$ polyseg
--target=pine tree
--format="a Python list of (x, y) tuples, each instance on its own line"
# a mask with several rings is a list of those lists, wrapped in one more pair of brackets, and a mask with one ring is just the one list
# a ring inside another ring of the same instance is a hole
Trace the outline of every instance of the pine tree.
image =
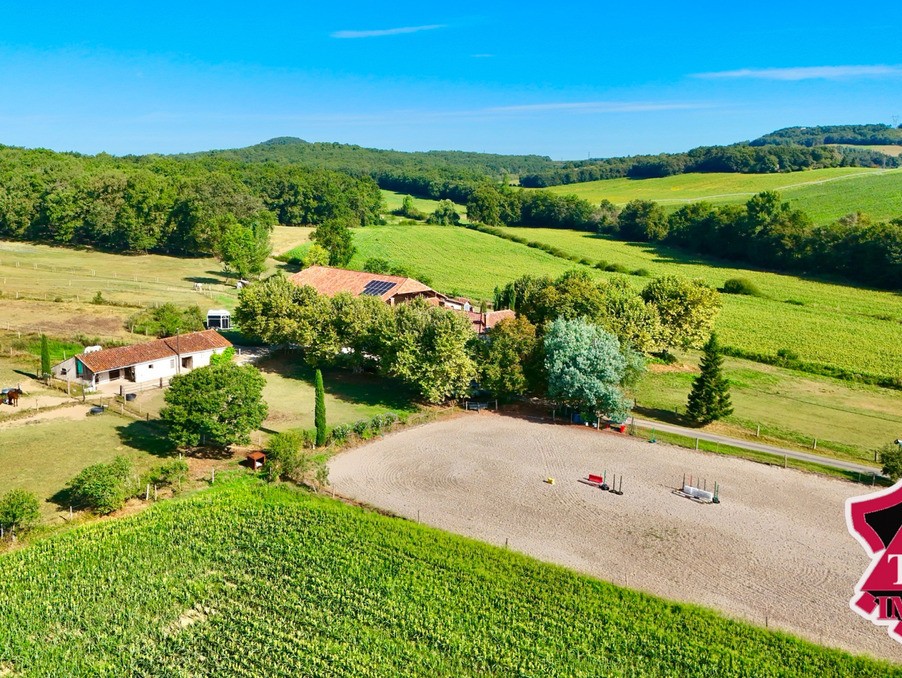
[(41, 334), (41, 377), (48, 376), (51, 372), (50, 357), (48, 341), (46, 335)]
[(324, 386), (321, 371), (317, 369), (315, 375), (315, 416), (316, 438), (316, 446), (320, 447), (325, 445), (327, 440), (326, 417)]
[(723, 358), (715, 335), (713, 332), (704, 347), (704, 352), (700, 365), (701, 373), (695, 380), (687, 402), (686, 417), (700, 425), (704, 425), (730, 415), (733, 411), (729, 391), (729, 383), (723, 375), (722, 370)]

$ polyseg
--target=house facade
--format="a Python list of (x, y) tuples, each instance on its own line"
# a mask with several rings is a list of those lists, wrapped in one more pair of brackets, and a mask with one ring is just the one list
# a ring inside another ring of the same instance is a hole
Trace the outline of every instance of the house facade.
[(212, 356), (223, 352), (233, 344), (213, 330), (207, 330), (152, 341), (136, 345), (106, 349), (91, 347), (84, 352), (52, 367), (52, 375), (59, 379), (76, 382), (88, 387), (94, 387), (113, 382), (129, 383), (160, 382), (167, 381), (172, 377), (209, 364)]

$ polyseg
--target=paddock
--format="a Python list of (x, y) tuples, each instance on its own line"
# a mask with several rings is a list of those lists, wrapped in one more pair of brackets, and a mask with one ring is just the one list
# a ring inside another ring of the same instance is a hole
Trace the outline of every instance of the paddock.
[[(330, 482), (336, 492), (405, 517), (511, 549), (619, 584), (667, 598), (712, 607), (731, 617), (788, 631), (827, 645), (902, 662), (902, 646), (849, 610), (849, 599), (869, 560), (845, 528), (844, 499), (868, 492), (869, 488), (844, 481), (636, 439), (583, 427), (546, 424), (482, 412), (408, 429), (338, 455), (330, 462)], [(719, 489), (720, 504), (699, 503), (674, 494), (686, 474)], [(623, 486), (620, 496), (579, 480), (605, 472)]]

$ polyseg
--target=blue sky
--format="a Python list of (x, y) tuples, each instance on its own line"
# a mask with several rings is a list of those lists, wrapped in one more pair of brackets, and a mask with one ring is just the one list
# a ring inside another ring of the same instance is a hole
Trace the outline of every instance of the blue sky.
[(902, 121), (902, 51), (885, 30), (902, 18), (902, 11), (889, 5), (857, 15), (826, 3), (759, 3), (734, 9), (727, 3), (471, 2), (437, 5), (419, 2), (375, 3), (258, 2), (254, 3), (153, 2), (28, 3), (0, 1), (0, 143), (95, 153), (177, 152), (244, 146), (280, 135), (404, 150), (454, 149), (508, 153), (535, 153), (566, 159), (676, 150), (753, 138), (772, 129), (796, 125)]

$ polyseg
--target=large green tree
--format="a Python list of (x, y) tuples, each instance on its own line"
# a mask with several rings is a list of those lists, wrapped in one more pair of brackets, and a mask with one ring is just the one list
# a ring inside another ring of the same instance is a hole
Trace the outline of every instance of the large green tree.
[(631, 364), (634, 359), (626, 355), (615, 335), (582, 319), (568, 319), (560, 318), (552, 322), (544, 338), (545, 366), (548, 380), (548, 395), (553, 399), (571, 406), (586, 414), (602, 413), (619, 422), (627, 418), (630, 403), (623, 391), (623, 385), (631, 376)]
[(346, 266), (351, 260), (356, 250), (353, 244), (353, 238), (351, 230), (346, 220), (339, 218), (331, 218), (318, 225), (311, 233), (310, 237), (318, 245), (324, 248), (329, 254), (329, 265), (339, 267)]
[(174, 444), (184, 447), (193, 447), (204, 445), (222, 447), (249, 442), (249, 433), (258, 428), (266, 417), (268, 409), (261, 395), (266, 381), (254, 365), (247, 364), (240, 366), (233, 363), (222, 363), (196, 369), (187, 374), (174, 377), (165, 395), (166, 404), (159, 414), (168, 427), (168, 436)]
[(659, 316), (661, 325), (661, 342), (667, 347), (697, 348), (701, 347), (710, 334), (713, 323), (721, 304), (718, 292), (701, 280), (689, 280), (672, 275), (658, 278), (647, 285), (642, 292), (642, 297), (646, 303), (654, 306)]
[(428, 402), (439, 403), (465, 393), (476, 375), (476, 369), (467, 346), (475, 338), (469, 320), (456, 312), (429, 305), (421, 298), (395, 307), (392, 326), (389, 331), (381, 363), (383, 371), (408, 383)]
[(528, 391), (536, 389), (542, 381), (542, 372), (540, 344), (536, 334), (536, 327), (522, 315), (515, 318), (502, 320), (491, 329), (480, 362), (480, 384), (499, 398), (505, 400), (524, 394)]
[(227, 271), (233, 271), (241, 278), (256, 276), (265, 270), (266, 261), (272, 252), (270, 237), (276, 218), (267, 212), (261, 212), (241, 222), (229, 213), (219, 218), (221, 232), (215, 247), (215, 253)]
[(653, 201), (641, 200), (629, 201), (620, 213), (618, 218), (619, 232), (621, 237), (627, 240), (638, 241), (653, 241), (662, 240), (667, 234), (667, 218), (662, 207)]
[(460, 223), (460, 216), (457, 212), (453, 203), (449, 200), (441, 200), (434, 211), (427, 219), (427, 223), (431, 224), (446, 225), (455, 225)]
[(729, 382), (723, 374), (723, 359), (715, 333), (712, 333), (704, 346), (702, 359), (700, 365), (701, 374), (695, 378), (687, 403), (686, 417), (697, 425), (705, 425), (730, 415), (733, 411), (729, 391)]

